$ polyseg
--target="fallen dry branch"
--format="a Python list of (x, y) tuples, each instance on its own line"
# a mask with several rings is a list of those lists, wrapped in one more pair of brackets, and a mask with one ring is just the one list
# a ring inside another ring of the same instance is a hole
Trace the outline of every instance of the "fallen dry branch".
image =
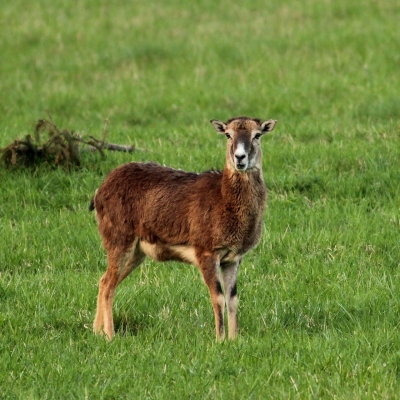
[[(63, 130), (59, 130), (49, 114), (49, 120), (40, 120), (36, 123), (34, 131), (34, 137), (28, 134), (24, 139), (17, 139), (5, 147), (0, 150), (1, 155), (0, 159), (5, 167), (15, 167), (20, 166), (29, 167), (44, 163), (50, 165), (68, 167), (81, 165), (81, 153), (85, 151), (99, 152), (102, 157), (105, 157), (104, 150), (119, 151), (131, 153), (137, 149), (133, 146), (115, 144), (106, 142), (108, 120), (105, 121), (102, 140), (100, 140), (92, 136), (86, 139), (73, 131)], [(47, 132), (49, 138), (45, 141), (42, 140), (42, 133)]]
[[(89, 136), (91, 140), (95, 142), (96, 146), (91, 145), (96, 148), (100, 148), (105, 150), (116, 151), (126, 152), (131, 153), (135, 151), (136, 150), (135, 146), (121, 145), (104, 142), (99, 140), (92, 136)], [(85, 143), (89, 145), (89, 142)]]

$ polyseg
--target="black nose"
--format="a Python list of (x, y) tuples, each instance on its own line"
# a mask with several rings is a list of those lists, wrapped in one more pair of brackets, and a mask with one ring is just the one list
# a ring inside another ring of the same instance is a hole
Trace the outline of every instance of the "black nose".
[(235, 155), (235, 157), (237, 160), (238, 161), (242, 161), (246, 156), (247, 155)]

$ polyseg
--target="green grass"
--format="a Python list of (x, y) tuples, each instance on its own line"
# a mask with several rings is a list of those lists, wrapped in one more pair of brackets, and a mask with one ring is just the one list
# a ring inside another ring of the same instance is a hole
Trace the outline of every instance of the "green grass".
[[(6, 1), (0, 14), (0, 147), (33, 131), (34, 122), (49, 111), (58, 127), (101, 137), (105, 117), (109, 119), (108, 141), (148, 149), (134, 154), (108, 153), (107, 160), (85, 154), (82, 169), (69, 172), (44, 167), (33, 171), (0, 171), (0, 399), (105, 398), (163, 398), (394, 399), (400, 392), (400, 261), (400, 163), (399, 2), (394, 0), (364, 2), (337, 0), (216, 2), (212, 1), (72, 1), (63, 0), (30, 2)], [(239, 115), (279, 120), (275, 130), (263, 139), (264, 171), (270, 194), (261, 244), (244, 258), (238, 278), (240, 336), (236, 342), (215, 343), (213, 315), (207, 289), (195, 268), (177, 263), (155, 264), (149, 260), (118, 287), (114, 309), (117, 334), (111, 343), (92, 334), (98, 280), (107, 266), (93, 215), (87, 211), (90, 199), (108, 172), (122, 162), (150, 160), (192, 171), (223, 167), (225, 143), (208, 122), (211, 117), (224, 120)]]

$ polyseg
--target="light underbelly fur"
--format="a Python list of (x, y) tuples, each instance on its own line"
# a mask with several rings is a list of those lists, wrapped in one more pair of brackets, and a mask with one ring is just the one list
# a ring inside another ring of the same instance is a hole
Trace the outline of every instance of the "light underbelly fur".
[[(140, 248), (144, 254), (157, 261), (179, 261), (198, 266), (198, 262), (195, 249), (193, 246), (183, 245), (170, 245), (155, 243), (151, 243), (144, 241), (140, 241)], [(221, 249), (219, 252), (220, 262), (221, 264), (230, 263), (237, 263), (241, 259), (243, 255), (238, 254), (228, 249)]]
[(157, 261), (179, 261), (197, 265), (197, 259), (195, 254), (195, 250), (193, 246), (175, 245), (168, 245), (155, 243), (155, 244), (144, 241), (140, 241), (140, 247), (144, 254)]

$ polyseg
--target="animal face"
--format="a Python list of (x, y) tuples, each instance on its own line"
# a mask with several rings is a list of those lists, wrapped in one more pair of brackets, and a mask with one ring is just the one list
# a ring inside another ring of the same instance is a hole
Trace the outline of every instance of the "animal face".
[(258, 119), (253, 119), (245, 117), (237, 117), (229, 120), (225, 123), (218, 120), (212, 120), (210, 121), (218, 133), (225, 134), (228, 140), (227, 145), (227, 157), (228, 165), (234, 170), (240, 172), (245, 172), (254, 169), (261, 169), (261, 154), (260, 140), (263, 135), (273, 129), (277, 121), (275, 120), (269, 120), (262, 122)]

